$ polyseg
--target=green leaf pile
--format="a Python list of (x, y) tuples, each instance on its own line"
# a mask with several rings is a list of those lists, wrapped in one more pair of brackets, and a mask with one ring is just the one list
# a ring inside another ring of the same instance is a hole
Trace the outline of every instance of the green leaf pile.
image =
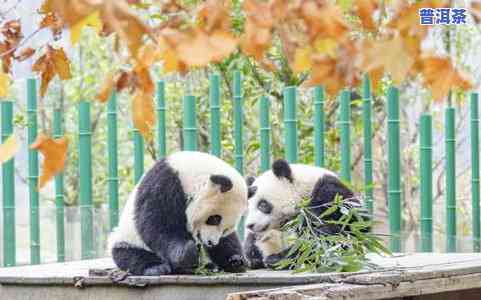
[[(284, 225), (282, 231), (288, 233), (296, 237), (290, 241), (292, 245), (286, 257), (275, 265), (277, 269), (291, 269), (294, 273), (309, 272), (354, 272), (363, 269), (372, 269), (377, 266), (369, 262), (366, 256), (369, 252), (385, 255), (391, 255), (390, 251), (386, 248), (378, 235), (368, 231), (374, 223), (368, 220), (365, 211), (347, 199), (336, 197), (332, 204), (319, 216), (313, 213), (308, 199), (303, 200), (299, 206), (299, 212), (295, 218)], [(328, 226), (337, 226), (339, 232), (335, 234), (323, 234)], [(337, 220), (329, 220), (329, 216), (339, 211), (343, 216)]]

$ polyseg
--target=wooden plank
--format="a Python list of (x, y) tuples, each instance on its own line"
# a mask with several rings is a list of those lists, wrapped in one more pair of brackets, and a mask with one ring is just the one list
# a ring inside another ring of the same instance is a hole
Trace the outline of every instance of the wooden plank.
[(325, 299), (335, 300), (346, 299), (362, 300), (389, 299), (400, 297), (426, 295), (454, 291), (458, 291), (481, 288), (481, 264), (476, 255), (421, 255), (417, 254), (400, 258), (387, 259), (392, 263), (386, 264), (387, 268), (378, 272), (351, 274), (343, 278), (331, 277), (331, 282), (260, 291), (256, 291), (230, 294), (227, 299), (235, 300), (268, 299), (272, 300), (283, 299), (287, 300), (316, 299), (320, 300)]
[[(353, 273), (296, 274), (286, 271), (256, 270), (241, 274), (221, 274), (214, 276), (175, 275), (155, 277), (130, 276), (119, 284), (113, 282), (105, 275), (90, 276), (90, 269), (105, 269), (112, 268), (113, 264), (110, 258), (64, 263), (6, 268), (0, 268), (0, 298), (10, 299), (11, 295), (26, 293), (36, 294), (45, 289), (45, 298), (51, 293), (59, 293), (76, 297), (79, 292), (74, 283), (81, 283), (85, 295), (92, 295), (92, 299), (103, 299), (97, 296), (105, 292), (121, 297), (132, 295), (131, 289), (124, 288), (129, 286), (142, 287), (149, 292), (145, 299), (156, 299), (157, 292), (163, 295), (168, 291), (173, 294), (184, 292), (184, 299), (197, 299), (201, 293), (204, 299), (224, 299), (229, 294), (230, 299), (238, 300), (251, 299), (261, 300), (270, 299), (300, 300), (305, 299), (391, 299), (446, 292), (464, 291), (481, 288), (481, 254), (432, 254), (422, 253), (409, 255), (399, 255), (389, 258), (372, 256), (370, 260), (380, 266), (376, 271), (365, 271)], [(207, 287), (212, 292), (208, 295), (199, 292)]]

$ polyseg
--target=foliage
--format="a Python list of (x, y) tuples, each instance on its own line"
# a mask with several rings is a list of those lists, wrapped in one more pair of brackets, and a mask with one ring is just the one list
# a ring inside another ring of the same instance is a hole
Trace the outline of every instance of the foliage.
[[(171, 73), (190, 74), (203, 67), (214, 68), (224, 74), (234, 68), (239, 68), (266, 92), (280, 100), (283, 95), (278, 90), (285, 85), (324, 85), (332, 98), (341, 88), (358, 86), (362, 73), (369, 72), (376, 88), (385, 74), (398, 84), (419, 74), (436, 100), (444, 99), (452, 88), (468, 89), (473, 85), (464, 74), (455, 68), (449, 57), (439, 56), (429, 49), (422, 49), (421, 45), (427, 36), (430, 26), (420, 26), (417, 18), (419, 7), (441, 7), (447, 5), (447, 0), (426, 0), (413, 3), (402, 1), (394, 3), (372, 0), (334, 1), (300, 0), (191, 1), (91, 0), (45, 0), (39, 11), (42, 17), (34, 34), (48, 28), (58, 40), (68, 28), (72, 46), (79, 46), (83, 29), (90, 27), (103, 39), (112, 42), (112, 49), (117, 61), (107, 72), (103, 83), (96, 92), (98, 101), (104, 104), (112, 91), (125, 91), (131, 95), (131, 114), (134, 124), (148, 141), (152, 141), (152, 132), (155, 121), (155, 113), (152, 101), (154, 89), (152, 71), (159, 67), (163, 74)], [(32, 36), (24, 37), (20, 20), (5, 20), (1, 26), (0, 57), (2, 64), (0, 75), (0, 96), (5, 94), (10, 81), (9, 75), (12, 64), (32, 57), (35, 61), (32, 69), (42, 77), (41, 94), (45, 94), (48, 86), (56, 75), (63, 80), (71, 79), (71, 60), (61, 46), (50, 41), (35, 50), (23, 47), (25, 40)], [(477, 7), (473, 7), (472, 13), (477, 15)], [(440, 77), (436, 74), (449, 74)]]
[(63, 170), (67, 156), (68, 139), (64, 137), (55, 140), (47, 136), (40, 134), (35, 141), (31, 144), (31, 148), (37, 150), (45, 156), (46, 158), (43, 163), (43, 171), (40, 177), (39, 182), (39, 188), (43, 187), (48, 181), (52, 179), (55, 175)]
[[(367, 231), (372, 226), (372, 222), (366, 219), (366, 214), (348, 199), (343, 199), (337, 196), (331, 205), (324, 210), (319, 216), (312, 212), (308, 198), (300, 203), (298, 216), (283, 226), (283, 232), (293, 232), (295, 237), (286, 257), (277, 264), (278, 269), (290, 269), (297, 273), (302, 272), (351, 272), (358, 271), (364, 267), (376, 267), (366, 259), (368, 252), (382, 254), (391, 254), (379, 237), (372, 233)], [(324, 234), (330, 226), (334, 226), (340, 230), (337, 234)], [(335, 212), (341, 212), (342, 216), (339, 220), (329, 220)]]

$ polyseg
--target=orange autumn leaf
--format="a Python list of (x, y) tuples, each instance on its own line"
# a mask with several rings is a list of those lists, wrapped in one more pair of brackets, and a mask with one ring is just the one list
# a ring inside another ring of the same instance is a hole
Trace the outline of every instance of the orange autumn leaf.
[(146, 93), (149, 94), (153, 94), (155, 89), (154, 83), (151, 77), (149, 69), (143, 68), (136, 68), (135, 70), (136, 82), (136, 86)]
[(342, 88), (346, 85), (343, 75), (337, 67), (338, 61), (334, 59), (325, 56), (321, 58), (315, 58), (313, 62), (311, 76), (303, 85), (307, 87), (311, 87), (320, 85), (324, 85), (328, 94), (332, 96), (337, 95)]
[(52, 57), (53, 63), (55, 67), (55, 70), (58, 75), (62, 80), (66, 80), (71, 78), (70, 65), (69, 61), (63, 49), (63, 48), (56, 49), (52, 48)]
[(35, 49), (29, 47), (24, 49), (18, 54), (19, 55), (15, 58), (20, 62), (25, 60), (29, 58), (35, 54)]
[(479, 0), (475, 1), (472, 1), (471, 3), (471, 7), (470, 11), (476, 24), (479, 24), (481, 21), (481, 1)]
[(15, 136), (13, 135), (12, 135), (6, 139), (4, 143), (0, 145), (0, 164), (2, 164), (7, 161), (14, 157), (14, 156), (18, 151), (20, 149), (20, 145), (19, 145)]
[(331, 4), (312, 1), (304, 1), (301, 7), (301, 16), (306, 23), (311, 40), (318, 38), (333, 38), (340, 42), (345, 40), (349, 32), (349, 27), (344, 18), (342, 11), (339, 6)]
[(130, 86), (131, 86), (132, 81), (132, 77), (133, 77), (131, 73), (124, 70), (122, 70), (115, 80), (115, 87), (118, 92), (119, 92), (125, 89)]
[(154, 125), (155, 121), (155, 113), (153, 99), (153, 95), (146, 92), (140, 89), (137, 89), (133, 97), (132, 106), (132, 113), (134, 126), (135, 126), (146, 140), (151, 140), (152, 136), (152, 129)]
[(419, 21), (419, 9), (424, 8), (437, 8), (444, 7), (447, 1), (441, 0), (423, 0), (411, 4), (407, 1), (399, 1), (397, 11), (391, 21), (389, 22), (388, 26), (399, 31), (402, 35), (406, 35), (417, 36), (423, 38), (425, 37), (430, 26), (421, 25)]
[(375, 11), (378, 7), (378, 0), (356, 0), (355, 3), (355, 7), (357, 14), (359, 17), (361, 21), (362, 26), (366, 29), (370, 31), (376, 31), (377, 27), (373, 19), (373, 15)]
[(176, 47), (177, 53), (176, 53), (181, 62), (182, 62), (189, 66), (205, 66), (211, 62), (218, 62), (230, 55), (237, 48), (237, 40), (231, 33), (220, 30), (216, 30), (210, 33), (205, 32), (201, 30), (197, 29), (187, 33), (186, 38)]
[(115, 83), (114, 76), (112, 72), (108, 73), (100, 90), (96, 97), (96, 98), (99, 102), (104, 103), (108, 101), (114, 89)]
[(39, 188), (41, 188), (56, 175), (64, 169), (67, 156), (68, 143), (68, 139), (64, 137), (57, 139), (53, 139), (45, 135), (40, 134), (34, 142), (30, 146), (30, 148), (38, 150), (44, 157), (42, 169), (42, 173), (39, 180)]
[(0, 98), (7, 97), (9, 93), (10, 83), (11, 85), (11, 80), (8, 74), (4, 73), (0, 70)]
[(63, 21), (55, 14), (50, 12), (51, 13), (46, 13), (39, 25), (39, 28), (50, 28), (54, 36), (55, 37), (59, 37), (63, 29), (64, 25)]
[(149, 43), (142, 46), (139, 50), (137, 55), (136, 60), (138, 67), (143, 68), (148, 68), (161, 59), (162, 55), (159, 47), (153, 44)]
[(421, 59), (421, 66), (425, 84), (426, 84), (431, 91), (434, 100), (439, 101), (446, 97), (451, 89), (455, 87), (465, 90), (472, 88), (472, 83), (460, 72), (454, 68), (450, 59), (446, 58), (432, 56), (428, 56)]
[(63, 49), (62, 48), (56, 49), (50, 46), (48, 46), (45, 54), (38, 58), (32, 67), (32, 71), (36, 72), (41, 74), (41, 81), (40, 94), (42, 97), (45, 95), (48, 85), (55, 75), (58, 75), (62, 80), (66, 80), (71, 78), (70, 63)]
[(397, 36), (386, 40), (381, 40), (369, 43), (366, 43), (362, 52), (362, 66), (367, 72), (381, 68), (390, 74), (395, 83), (400, 83), (405, 79), (414, 63), (414, 58), (410, 56), (401, 37)]
[(253, 57), (257, 60), (261, 60), (267, 50), (271, 47), (273, 26), (275, 22), (274, 17), (272, 14), (271, 8), (268, 3), (264, 3), (253, 0), (247, 0), (243, 2), (243, 8), (246, 15), (246, 20), (244, 32), (241, 38), (241, 49), (245, 54)]

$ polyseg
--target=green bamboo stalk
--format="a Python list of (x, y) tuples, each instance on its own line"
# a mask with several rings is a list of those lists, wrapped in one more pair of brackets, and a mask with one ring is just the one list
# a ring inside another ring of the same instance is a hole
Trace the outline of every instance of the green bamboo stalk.
[(390, 232), (391, 236), (390, 247), (393, 252), (401, 252), (401, 241), (400, 237), (401, 229), (401, 192), (400, 169), (400, 135), (399, 90), (391, 85), (388, 91), (388, 141), (388, 202), (389, 210)]
[[(3, 163), (2, 168), (2, 189), (3, 211), (3, 263), (5, 267), (15, 266), (16, 262), (16, 246), (15, 223), (15, 192), (14, 169), (14, 158), (13, 158)], [(1, 108), (1, 139), (3, 144), (13, 133), (13, 102), (4, 100), (0, 102)]]
[[(40, 264), (40, 232), (39, 209), (39, 203), (38, 180), (39, 174), (38, 151), (34, 149), (29, 148), (28, 153), (28, 173), (29, 171), (28, 179), (29, 189), (30, 211), (30, 251), (31, 259), (30, 257), (31, 264)], [(27, 140), (29, 146), (37, 139), (37, 92), (36, 79), (27, 79), (27, 113), (28, 125)]]
[(455, 150), (456, 146), (455, 133), (455, 108), (447, 106), (445, 114), (446, 122), (445, 126), (446, 160), (446, 236), (447, 234), (446, 243), (446, 248), (447, 252), (456, 252), (456, 205), (455, 166)]
[(166, 147), (167, 149), (166, 140), (166, 117), (165, 94), (165, 82), (162, 80), (157, 82), (157, 114), (158, 118), (157, 123), (157, 139), (158, 149), (157, 151), (158, 159), (161, 159), (165, 157), (167, 152)]
[[(243, 152), (244, 154), (243, 135), (243, 109), (242, 82), (241, 71), (235, 70), (233, 76), (233, 103), (234, 117), (233, 115), (234, 123), (234, 152), (235, 168), (242, 174), (244, 174), (244, 159)], [(240, 222), (239, 222), (237, 230), (240, 237), (242, 240), (244, 237), (244, 217), (242, 217)]]
[(271, 136), (270, 117), (269, 112), (270, 114), (270, 102), (267, 96), (263, 95), (259, 101), (260, 119), (260, 153), (261, 157), (260, 158), (261, 162), (260, 167), (262, 172), (268, 171), (271, 167), (270, 156)]
[(315, 87), (313, 91), (314, 103), (314, 147), (315, 165), (321, 167), (325, 167), (325, 146), (324, 142), (325, 138), (325, 120), (324, 109), (325, 93), (323, 87)]
[(235, 148), (235, 152), (234, 156), (236, 169), (242, 174), (244, 173), (244, 158), (243, 151), (244, 153), (243, 136), (243, 100), (241, 82), (242, 80), (240, 71), (235, 71), (233, 77), (233, 94), (234, 100), (233, 104), (234, 108), (234, 130)]
[[(65, 241), (64, 200), (64, 176), (62, 171), (55, 176), (55, 194), (56, 216), (56, 229), (57, 251), (57, 262), (65, 262)], [(62, 111), (60, 107), (56, 107), (54, 110), (53, 127), (53, 137), (57, 139), (63, 137), (63, 120)]]
[(195, 97), (191, 95), (185, 95), (183, 101), (183, 136), (184, 142), (183, 149), (187, 151), (197, 151), (197, 136), (196, 113), (196, 108)]
[(421, 206), (420, 216), (421, 238), (421, 252), (432, 252), (433, 248), (432, 231), (433, 227), (432, 214), (432, 201), (433, 197), (432, 184), (432, 119), (431, 115), (426, 113), (421, 116), (420, 123), (420, 196)]
[(350, 183), (351, 181), (351, 149), (350, 134), (351, 114), (350, 103), (351, 101), (350, 96), (350, 92), (347, 90), (342, 90), (340, 97), (340, 118), (339, 122), (340, 130), (340, 137), (341, 159), (341, 170), (340, 174), (343, 181)]
[(373, 195), (373, 172), (372, 149), (372, 97), (370, 80), (367, 74), (363, 78), (363, 113), (364, 145), (364, 176), (365, 198), (365, 204), (368, 211), (372, 218), (374, 216)]
[(286, 159), (291, 163), (296, 163), (298, 159), (298, 147), (297, 116), (297, 107), (296, 103), (297, 91), (296, 87), (292, 86), (284, 88), (284, 111), (285, 141), (286, 153), (285, 151)]
[(119, 189), (118, 166), (118, 143), (117, 120), (117, 95), (114, 91), (109, 100), (107, 106), (107, 120), (108, 126), (107, 130), (108, 136), (107, 144), (108, 152), (108, 179), (109, 201), (109, 222), (111, 231), (118, 225), (119, 217)]
[(473, 252), (481, 252), (480, 229), (481, 226), (480, 221), (480, 178), (479, 155), (479, 99), (477, 93), (471, 93), (470, 97), (471, 117), (471, 164), (472, 168), (471, 177), (472, 184), (471, 188), (472, 202), (472, 224), (473, 246)]
[(209, 97), (210, 101), (211, 119), (211, 154), (212, 154), (220, 158), (221, 154), (221, 133), (220, 110), (220, 76), (217, 74), (213, 74), (210, 76)]
[(79, 193), (81, 221), (81, 236), (82, 240), (81, 247), (81, 255), (82, 259), (89, 259), (94, 257), (93, 236), (93, 218), (92, 195), (92, 178), (91, 137), (90, 102), (82, 101), (79, 104), (79, 161), (80, 189)]
[(144, 172), (144, 141), (143, 137), (139, 131), (139, 130), (135, 128), (131, 131), (133, 131), (134, 154), (134, 182), (137, 183), (139, 182)]

